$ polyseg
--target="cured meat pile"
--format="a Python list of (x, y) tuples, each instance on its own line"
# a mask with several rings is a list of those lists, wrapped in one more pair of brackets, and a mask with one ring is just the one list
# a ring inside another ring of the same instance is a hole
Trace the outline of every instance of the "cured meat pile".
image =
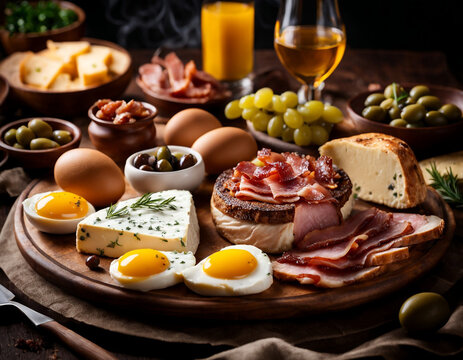
[(100, 99), (94, 104), (100, 109), (96, 112), (95, 116), (102, 120), (110, 121), (116, 124), (130, 124), (135, 123), (138, 119), (142, 119), (150, 115), (150, 111), (144, 107), (142, 103), (134, 100), (133, 99), (128, 102), (121, 100), (113, 101), (109, 99)]
[(337, 187), (336, 180), (340, 177), (333, 168), (331, 157), (323, 156), (317, 159), (310, 156), (300, 156), (294, 153), (285, 153), (279, 154), (264, 148), (258, 152), (257, 158), (262, 164), (256, 165), (252, 162), (246, 161), (240, 162), (234, 169), (233, 177), (223, 185), (230, 191), (231, 195), (241, 200), (255, 200), (274, 204), (295, 203), (294, 228), (295, 241), (301, 240), (305, 234), (313, 230), (339, 224), (342, 218), (338, 202), (329, 191)]
[(185, 99), (191, 99), (195, 103), (204, 103), (208, 101), (226, 98), (232, 94), (218, 81), (208, 73), (198, 70), (193, 60), (191, 59), (185, 66), (173, 51), (163, 59), (156, 55), (151, 59), (151, 63), (142, 65), (139, 69), (140, 80), (147, 88), (157, 95)]
[(272, 264), (275, 277), (285, 280), (298, 281), (303, 284), (311, 284), (321, 287), (333, 288), (368, 279), (385, 271), (386, 264), (403, 260), (409, 258), (409, 247), (417, 244), (435, 239), (441, 236), (444, 228), (444, 221), (436, 216), (428, 216), (405, 213), (389, 213), (375, 208), (371, 208), (354, 215), (341, 224), (309, 232), (301, 239), (294, 243), (295, 249), (285, 253)]

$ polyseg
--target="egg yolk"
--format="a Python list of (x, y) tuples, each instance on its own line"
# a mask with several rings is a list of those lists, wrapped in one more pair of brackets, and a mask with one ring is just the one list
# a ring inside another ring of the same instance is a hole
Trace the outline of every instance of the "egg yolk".
[(123, 275), (137, 277), (145, 277), (163, 272), (171, 265), (167, 257), (159, 251), (151, 249), (136, 249), (128, 252), (118, 259), (118, 269)]
[(239, 279), (247, 276), (254, 271), (257, 266), (257, 259), (249, 252), (242, 249), (226, 249), (217, 252), (209, 256), (203, 265), (204, 272), (212, 277), (224, 279)]
[(80, 196), (69, 192), (55, 192), (46, 195), (40, 198), (35, 205), (35, 209), (38, 215), (47, 218), (63, 220), (82, 218), (88, 213), (88, 204), (86, 200)]

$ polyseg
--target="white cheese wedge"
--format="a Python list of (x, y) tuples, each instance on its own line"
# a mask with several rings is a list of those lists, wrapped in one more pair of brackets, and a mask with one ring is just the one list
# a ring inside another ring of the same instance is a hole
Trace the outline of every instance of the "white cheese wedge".
[(129, 215), (114, 217), (107, 219), (107, 208), (94, 213), (79, 223), (76, 232), (76, 247), (79, 252), (97, 254), (115, 258), (120, 256), (129, 251), (142, 248), (149, 248), (164, 251), (190, 251), (195, 253), (199, 244), (199, 227), (194, 204), (191, 192), (180, 190), (170, 190), (152, 194), (151, 199), (162, 199), (175, 198), (170, 204), (174, 205), (176, 209), (167, 208), (163, 210), (137, 209), (131, 209), (130, 206), (140, 198), (136, 198), (119, 202), (116, 209), (122, 209), (125, 205), (129, 210)]
[(422, 173), (413, 152), (405, 142), (397, 138), (383, 134), (375, 133), (367, 133), (351, 137), (336, 139), (328, 142), (319, 148), (320, 154), (330, 156), (335, 164), (347, 173), (353, 184), (353, 192), (355, 196), (364, 200), (386, 205), (395, 208), (409, 208), (417, 205), (425, 200), (427, 192)]

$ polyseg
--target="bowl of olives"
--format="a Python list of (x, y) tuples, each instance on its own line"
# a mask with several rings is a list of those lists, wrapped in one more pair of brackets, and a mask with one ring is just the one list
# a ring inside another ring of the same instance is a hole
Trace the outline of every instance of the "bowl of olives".
[(162, 146), (137, 152), (127, 158), (124, 171), (128, 181), (133, 188), (140, 193), (155, 192), (171, 189), (187, 190), (192, 191), (198, 188), (201, 184), (205, 175), (205, 166), (201, 155), (196, 151), (188, 147), (169, 145), (171, 146)]
[(378, 132), (388, 134), (400, 138), (406, 142), (416, 151), (422, 151), (444, 143), (449, 144), (461, 140), (463, 128), (462, 110), (463, 106), (463, 91), (453, 88), (437, 86), (430, 86), (419, 84), (404, 84), (392, 83), (382, 91), (362, 92), (348, 101), (347, 109), (348, 113), (358, 132)]
[(82, 134), (79, 128), (71, 122), (59, 119), (46, 117), (40, 118), (29, 118), (23, 119), (9, 123), (0, 128), (0, 147), (7, 152), (11, 161), (22, 167), (32, 169), (49, 168), (53, 168), (56, 161), (64, 152), (79, 146)]

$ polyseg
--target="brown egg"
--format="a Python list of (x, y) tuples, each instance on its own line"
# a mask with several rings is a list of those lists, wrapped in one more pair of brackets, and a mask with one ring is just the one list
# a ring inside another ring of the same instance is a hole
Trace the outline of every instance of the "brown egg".
[(215, 116), (204, 110), (195, 108), (191, 108), (179, 112), (172, 117), (164, 128), (164, 140), (167, 145), (176, 145), (190, 147), (201, 136), (211, 130), (221, 127), (221, 124)]
[(111, 158), (99, 151), (86, 148), (78, 148), (66, 152), (58, 158), (54, 168), (54, 175), (56, 183), (64, 190), (77, 194), (83, 197), (96, 207), (104, 207), (116, 202), (125, 193), (125, 182), (123, 173)]
[(202, 155), (205, 165), (207, 174), (217, 174), (227, 169), (235, 166), (238, 162), (255, 158), (258, 149), (255, 139), (248, 133), (241, 129), (233, 127), (222, 127), (208, 132), (197, 139), (191, 147)]

